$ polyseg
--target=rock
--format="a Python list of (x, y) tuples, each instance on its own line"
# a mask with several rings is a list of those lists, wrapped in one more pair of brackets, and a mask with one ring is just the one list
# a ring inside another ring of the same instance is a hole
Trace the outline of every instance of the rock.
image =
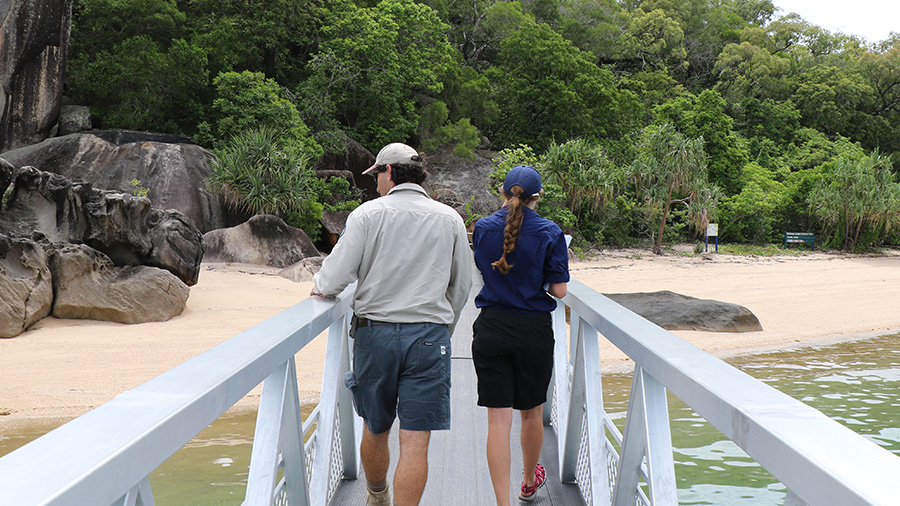
[(309, 257), (319, 256), (319, 252), (306, 233), (299, 229), (289, 226), (279, 217), (272, 215), (256, 215), (245, 223), (232, 228), (215, 230), (204, 234), (202, 240), (205, 253), (204, 260), (210, 262), (234, 262), (281, 267), (289, 266)]
[(325, 257), (322, 256), (307, 258), (296, 263), (279, 271), (277, 275), (296, 282), (307, 282), (312, 281), (314, 274), (320, 270), (323, 261)]
[(60, 115), (58, 123), (57, 134), (61, 136), (86, 131), (91, 130), (92, 126), (90, 109), (86, 106), (70, 105), (63, 105), (60, 111)]
[(0, 153), (6, 150), (38, 142), (48, 137), (57, 123), (62, 100), (63, 78), (71, 23), (73, 0), (0, 0)]
[(497, 186), (489, 177), (494, 168), (494, 163), (488, 156), (490, 152), (475, 152), (476, 157), (474, 161), (466, 160), (453, 155), (449, 150), (439, 150), (434, 153), (426, 153), (426, 157), (429, 174), (424, 184), (425, 189), (437, 200), (453, 207), (470, 223), (479, 217), (487, 216), (497, 211), (502, 206), (502, 199), (492, 191), (492, 186)]
[(197, 283), (203, 253), (202, 236), (198, 229), (178, 211), (153, 209), (147, 198), (93, 189), (89, 183), (73, 182), (57, 174), (40, 171), (32, 167), (23, 167), (16, 172), (14, 189), (11, 193), (6, 207), (0, 215), (0, 230), (27, 237), (36, 231), (45, 235), (50, 242), (68, 242), (88, 245), (104, 253), (118, 266), (150, 265), (167, 269), (189, 285)]
[(378, 196), (375, 180), (370, 176), (361, 174), (374, 163), (375, 155), (351, 138), (344, 136), (344, 143), (347, 151), (343, 153), (325, 153), (317, 162), (314, 168), (317, 174), (329, 175), (339, 173), (345, 178), (347, 173), (351, 174), (350, 180), (353, 185), (363, 190), (364, 194), (364, 200), (370, 200)]
[(166, 270), (142, 265), (138, 266), (116, 267), (107, 256), (85, 245), (67, 244), (52, 250), (50, 254), (50, 266), (55, 283), (55, 297), (53, 307), (53, 316), (60, 318), (89, 319), (131, 324), (155, 321), (166, 321), (183, 312), (190, 290), (182, 281)]
[(324, 235), (324, 239), (330, 246), (334, 246), (342, 233), (343, 233), (347, 219), (351, 211), (324, 211), (321, 222), (322, 222)]
[(51, 273), (47, 264), (47, 258), (41, 246), (32, 240), (11, 238), (5, 235), (0, 235), (0, 338), (14, 337), (24, 331), (37, 321), (50, 314), (53, 300), (53, 289), (51, 281)]
[(721, 332), (744, 332), (761, 331), (762, 327), (757, 317), (748, 309), (740, 305), (712, 300), (694, 298), (669, 291), (639, 293), (603, 294), (607, 297), (661, 327), (668, 330), (691, 330)]
[(3, 153), (2, 157), (17, 167), (32, 166), (40, 170), (59, 174), (69, 179), (89, 182), (95, 188), (132, 194), (141, 189), (131, 183), (137, 179), (155, 208), (177, 210), (186, 216), (202, 232), (237, 224), (248, 217), (229, 211), (220, 197), (210, 194), (206, 189), (206, 180), (212, 172), (208, 161), (214, 156), (208, 150), (190, 143), (189, 137), (118, 130), (77, 133), (51, 138), (39, 143)]
[(4, 195), (10, 184), (12, 183), (16, 168), (4, 159), (0, 157), (0, 198)]

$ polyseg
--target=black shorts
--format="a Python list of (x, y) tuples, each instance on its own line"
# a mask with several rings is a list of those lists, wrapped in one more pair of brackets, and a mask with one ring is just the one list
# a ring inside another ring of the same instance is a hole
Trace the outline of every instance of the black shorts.
[(474, 339), (472, 345), (473, 360), (478, 380), (478, 405), (496, 408), (511, 407), (518, 410), (532, 409), (546, 402), (546, 395), (552, 372), (554, 342), (551, 313), (527, 314), (504, 311), (494, 308), (483, 308), (473, 324)]

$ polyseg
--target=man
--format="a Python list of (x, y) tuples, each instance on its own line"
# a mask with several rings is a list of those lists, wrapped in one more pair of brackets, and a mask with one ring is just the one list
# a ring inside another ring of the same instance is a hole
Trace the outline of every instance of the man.
[[(354, 320), (352, 326), (354, 341), (353, 373), (346, 378), (357, 412), (366, 422), (360, 452), (367, 480), (367, 504), (372, 505), (418, 505), (427, 480), (427, 452), (431, 431), (450, 429), (450, 336), (468, 297), (472, 282), (472, 258), (463, 221), (455, 210), (430, 198), (421, 186), (426, 175), (422, 157), (410, 146), (393, 142), (379, 151), (374, 164), (362, 173), (374, 175), (381, 198), (366, 202), (350, 214), (342, 236), (314, 278), (313, 295), (334, 297), (355, 280), (359, 280), (353, 299)], [(387, 478), (389, 460), (388, 436), (395, 417), (400, 419), (400, 456), (393, 482), (393, 504)]]

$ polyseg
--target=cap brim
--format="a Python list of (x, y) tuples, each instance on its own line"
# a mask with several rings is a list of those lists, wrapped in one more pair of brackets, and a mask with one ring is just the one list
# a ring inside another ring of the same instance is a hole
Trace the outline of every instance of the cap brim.
[(373, 164), (373, 165), (361, 173), (364, 175), (370, 174), (371, 172), (375, 170), (378, 166), (377, 164)]

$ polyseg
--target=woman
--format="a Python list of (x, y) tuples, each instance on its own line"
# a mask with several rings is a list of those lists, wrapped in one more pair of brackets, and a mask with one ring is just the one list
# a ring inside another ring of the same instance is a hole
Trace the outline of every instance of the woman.
[(550, 316), (557, 303), (551, 296), (565, 297), (569, 278), (567, 246), (562, 231), (556, 224), (537, 215), (534, 209), (543, 189), (540, 174), (531, 166), (519, 165), (508, 172), (503, 185), (504, 205), (498, 212), (477, 222), (472, 233), (475, 261), (484, 278), (484, 286), (474, 301), (481, 311), (473, 325), (474, 336), (472, 351), (478, 382), (478, 405), (488, 407), (487, 460), (498, 506), (510, 505), (510, 436), (513, 409), (520, 411), (523, 476), (519, 496), (521, 500), (532, 501), (545, 480), (545, 471), (538, 462), (543, 442), (543, 422), (542, 411), (552, 371), (554, 341)]

